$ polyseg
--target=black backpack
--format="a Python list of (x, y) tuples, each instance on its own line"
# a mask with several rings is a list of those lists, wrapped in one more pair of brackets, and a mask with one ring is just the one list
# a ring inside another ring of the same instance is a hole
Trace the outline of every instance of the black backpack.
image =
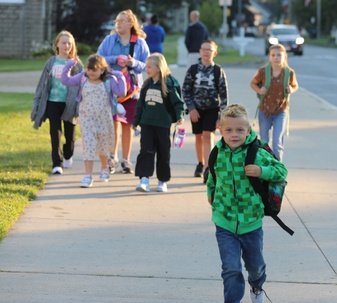
[[(277, 216), (281, 209), (281, 205), (285, 187), (288, 183), (284, 180), (283, 182), (276, 182), (262, 181), (257, 177), (248, 177), (251, 184), (256, 192), (261, 196), (264, 207), (264, 214), (273, 218), (285, 231), (291, 235), (293, 235), (294, 231), (284, 224), (282, 220)], [(245, 165), (254, 164), (257, 152), (259, 148), (263, 148), (267, 151), (277, 159), (276, 157), (267, 143), (256, 138), (253, 142), (249, 144), (247, 153), (245, 161)], [(218, 148), (216, 145), (212, 150), (209, 157), (208, 163), (210, 172), (213, 178), (215, 185), (216, 183), (216, 177), (214, 169), (214, 165), (217, 158), (218, 152)], [(221, 139), (223, 144), (226, 144), (223, 139)], [(214, 197), (214, 192), (212, 196), (212, 202)]]
[[(165, 106), (171, 117), (172, 121), (172, 123), (176, 123), (177, 121), (177, 119), (174, 106), (173, 105), (170, 101), (168, 95), (165, 98), (162, 94), (163, 101)], [(146, 96), (146, 92), (150, 86), (150, 78), (149, 78), (144, 81), (142, 88), (143, 90), (144, 88), (144, 93)], [(180, 98), (182, 97), (181, 88), (179, 84), (177, 87), (176, 85), (177, 92)], [(173, 80), (171, 75), (167, 76), (169, 77), (173, 84)], [(170, 89), (170, 86), (168, 86), (168, 89)]]

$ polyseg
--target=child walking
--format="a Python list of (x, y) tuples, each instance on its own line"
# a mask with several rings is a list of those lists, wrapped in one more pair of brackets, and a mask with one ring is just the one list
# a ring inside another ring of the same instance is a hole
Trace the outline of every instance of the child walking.
[(214, 135), (220, 111), (226, 107), (228, 100), (228, 88), (226, 76), (222, 68), (214, 63), (214, 58), (217, 54), (217, 45), (214, 41), (206, 40), (201, 43), (199, 64), (191, 65), (187, 71), (182, 89), (183, 98), (189, 111), (190, 118), (192, 125), (192, 131), (195, 136), (195, 146), (198, 162), (194, 174), (195, 177), (204, 177), (204, 183), (206, 183), (209, 171), (208, 166), (208, 157), (214, 145)]
[(149, 177), (153, 175), (154, 169), (155, 156), (157, 153), (156, 172), (158, 180), (157, 192), (167, 192), (167, 183), (170, 179), (171, 175), (170, 166), (170, 149), (171, 145), (170, 138), (170, 128), (172, 123), (172, 119), (168, 109), (172, 103), (177, 119), (177, 124), (183, 124), (184, 120), (184, 103), (181, 99), (178, 93), (179, 82), (171, 75), (166, 61), (163, 55), (159, 53), (154, 53), (146, 59), (146, 71), (148, 78), (143, 85), (137, 105), (135, 118), (133, 124), (134, 130), (139, 124), (141, 128), (140, 152), (137, 158), (135, 170), (135, 175), (140, 178), (140, 182), (136, 187), (136, 191), (146, 192), (150, 191)]
[(109, 181), (108, 156), (110, 151), (114, 144), (114, 137), (113, 114), (116, 113), (116, 100), (111, 93), (122, 96), (126, 94), (126, 85), (125, 78), (120, 71), (112, 71), (108, 78), (108, 65), (104, 57), (95, 54), (90, 56), (87, 61), (87, 71), (71, 77), (69, 75), (71, 70), (77, 60), (69, 60), (64, 67), (61, 80), (64, 85), (71, 86), (76, 86), (82, 88), (76, 101), (80, 101), (79, 108), (80, 126), (82, 137), (83, 157), (85, 168), (85, 175), (81, 182), (81, 187), (87, 188), (92, 186), (93, 182), (92, 178), (95, 154), (99, 155), (101, 166), (100, 180), (105, 182)]
[(275, 181), (285, 180), (287, 173), (286, 167), (265, 150), (260, 147), (257, 152), (255, 164), (245, 166), (245, 161), (249, 145), (256, 139), (256, 134), (250, 126), (246, 109), (243, 105), (233, 104), (228, 106), (221, 112), (220, 127), (222, 139), (217, 142), (218, 154), (214, 166), (216, 181), (215, 183), (211, 173), (207, 181), (207, 191), (208, 201), (212, 207), (212, 219), (216, 228), (216, 234), (222, 265), (222, 274), (224, 289), (224, 302), (238, 303), (242, 300), (245, 290), (245, 280), (242, 272), (241, 257), (248, 272), (248, 281), (251, 287), (250, 298), (253, 303), (262, 303), (264, 295), (262, 287), (266, 279), (266, 266), (263, 256), (263, 239), (262, 220), (264, 216), (264, 206), (260, 195), (255, 192), (247, 176), (258, 177), (262, 180)]
[[(61, 31), (57, 36), (53, 45), (55, 55), (48, 60), (43, 70), (37, 86), (34, 98), (31, 115), (31, 119), (34, 123), (33, 127), (37, 130), (48, 117), (49, 121), (50, 134), (52, 151), (51, 153), (52, 161), (52, 174), (63, 174), (63, 168), (68, 168), (72, 166), (75, 141), (75, 125), (77, 124), (76, 99), (79, 89), (78, 87), (69, 88), (63, 85), (60, 81), (62, 70), (68, 59), (72, 59), (77, 57), (77, 50), (73, 35), (67, 31)], [(79, 60), (76, 65), (72, 70), (72, 74), (74, 75), (82, 71), (82, 65)], [(62, 121), (65, 139), (65, 142), (61, 148), (62, 125)]]
[[(251, 81), (250, 86), (256, 93), (260, 95), (260, 102), (258, 106), (258, 114), (259, 130), (261, 139), (269, 144), (270, 138), (270, 132), (272, 128), (272, 150), (281, 162), (284, 154), (284, 138), (289, 117), (289, 95), (297, 91), (299, 87), (296, 77), (295, 71), (288, 66), (287, 59), (287, 53), (285, 48), (282, 44), (271, 45), (269, 52), (269, 64), (265, 67), (259, 68)], [(270, 71), (270, 88), (266, 87), (266, 71)], [(287, 72), (289, 80), (285, 83)]]

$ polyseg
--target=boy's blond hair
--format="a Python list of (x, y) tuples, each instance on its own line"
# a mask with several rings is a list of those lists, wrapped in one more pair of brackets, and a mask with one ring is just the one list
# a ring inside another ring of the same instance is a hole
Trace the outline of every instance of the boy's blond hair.
[(231, 104), (221, 111), (220, 124), (228, 117), (235, 118), (241, 118), (247, 121), (247, 124), (250, 125), (248, 116), (248, 112), (246, 108), (241, 104)]

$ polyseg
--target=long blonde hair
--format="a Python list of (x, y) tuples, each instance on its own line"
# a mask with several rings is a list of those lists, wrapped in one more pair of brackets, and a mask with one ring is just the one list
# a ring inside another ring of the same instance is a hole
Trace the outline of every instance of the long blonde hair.
[(132, 24), (131, 30), (131, 34), (135, 35), (140, 38), (146, 38), (146, 34), (142, 29), (135, 14), (129, 9), (122, 11), (118, 14), (117, 19), (118, 17), (118, 16), (122, 15), (126, 16), (128, 21)]
[(53, 45), (53, 49), (56, 55), (60, 54), (59, 53), (59, 50), (57, 46), (58, 43), (61, 38), (61, 37), (65, 36), (71, 39), (72, 47), (69, 53), (69, 58), (73, 59), (73, 58), (77, 57), (77, 49), (73, 35), (68, 31), (62, 30), (56, 37), (54, 42)]
[(168, 66), (165, 57), (160, 53), (158, 53), (154, 52), (145, 60), (150, 62), (154, 65), (159, 69), (159, 79), (161, 82), (161, 90), (164, 97), (166, 97), (168, 92), (168, 87), (167, 89), (166, 81), (167, 77), (171, 74), (171, 72)]

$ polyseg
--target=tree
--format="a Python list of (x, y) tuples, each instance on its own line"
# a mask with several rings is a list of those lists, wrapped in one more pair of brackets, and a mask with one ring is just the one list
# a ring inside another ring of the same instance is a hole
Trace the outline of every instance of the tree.
[(202, 2), (202, 4), (200, 8), (200, 18), (202, 22), (206, 25), (209, 31), (211, 36), (214, 36), (219, 34), (219, 29), (221, 28), (222, 24), (223, 14), (222, 9), (219, 5), (219, 1), (217, 0), (207, 0)]
[(97, 43), (102, 37), (103, 33), (103, 29), (101, 29), (102, 24), (108, 21), (111, 17), (112, 7), (109, 0), (97, 0), (93, 1), (77, 0), (72, 1), (70, 0), (58, 0), (56, 3), (56, 31), (58, 32), (64, 29), (70, 31), (74, 36), (77, 42), (81, 42), (89, 44)]
[[(316, 27), (317, 15), (317, 0), (311, 0), (309, 5), (305, 7), (303, 0), (293, 0), (292, 7), (292, 13), (298, 25), (303, 26), (308, 29)], [(337, 1), (325, 0), (321, 0), (321, 34), (329, 34), (331, 29), (333, 25), (337, 25)]]

